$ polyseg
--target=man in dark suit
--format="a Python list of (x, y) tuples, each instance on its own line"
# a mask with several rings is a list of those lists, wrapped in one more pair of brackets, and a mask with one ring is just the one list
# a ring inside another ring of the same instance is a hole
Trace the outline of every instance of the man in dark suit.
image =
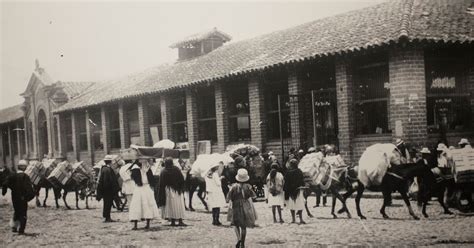
[(27, 166), (27, 162), (24, 160), (20, 160), (18, 166), (18, 170), (16, 173), (12, 173), (7, 179), (2, 188), (2, 194), (5, 195), (9, 187), (11, 190), (11, 195), (14, 212), (12, 230), (14, 232), (18, 232), (19, 235), (24, 234), (25, 229), (27, 220), (27, 215), (28, 201), (34, 198), (34, 191), (33, 186), (28, 175), (27, 176), (24, 172)]
[(114, 199), (120, 189), (117, 177), (114, 171), (111, 167), (112, 159), (107, 155), (104, 160), (105, 164), (101, 169), (98, 184), (97, 191), (97, 195), (96, 199), (99, 201), (103, 198), (103, 217), (105, 218), (105, 222), (114, 222), (111, 218), (110, 214)]

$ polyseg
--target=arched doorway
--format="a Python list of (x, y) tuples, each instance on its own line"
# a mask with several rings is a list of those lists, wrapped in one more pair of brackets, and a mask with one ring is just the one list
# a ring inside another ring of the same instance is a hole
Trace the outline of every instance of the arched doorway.
[(45, 110), (40, 110), (38, 114), (38, 138), (39, 142), (38, 153), (39, 158), (41, 159), (46, 155), (48, 154), (48, 136), (47, 119), (46, 115), (44, 111)]

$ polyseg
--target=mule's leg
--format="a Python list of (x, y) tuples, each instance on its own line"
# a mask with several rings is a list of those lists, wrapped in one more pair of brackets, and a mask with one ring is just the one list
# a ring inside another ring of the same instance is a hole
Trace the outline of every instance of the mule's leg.
[[(357, 190), (351, 187), (347, 192), (342, 195), (342, 198), (344, 202), (345, 203), (348, 198)], [(340, 214), (346, 211), (346, 209), (344, 209), (344, 205), (338, 210), (338, 214)]]
[(451, 215), (453, 214), (446, 205), (444, 199), (444, 191), (446, 190), (439, 190), (438, 195), (437, 197), (438, 201), (443, 208), (444, 212), (444, 214), (448, 214)]
[(380, 212), (382, 215), (384, 219), (388, 219), (390, 217), (386, 214), (385, 210), (386, 206), (390, 204), (391, 198), (391, 190), (384, 189), (382, 192), (383, 194), (383, 198), (384, 200), (382, 206), (380, 210)]
[(429, 217), (426, 212), (426, 207), (428, 202), (427, 201), (423, 201), (422, 204), (422, 213), (425, 218), (428, 218)]
[(88, 203), (88, 199), (89, 197), (87, 194), (85, 198), (86, 209), (89, 209)]
[(36, 205), (37, 207), (41, 207), (41, 204), (39, 200), (39, 196), (41, 187), (37, 186), (39, 187), (36, 189)]
[(360, 201), (362, 197), (363, 193), (365, 189), (365, 188), (363, 184), (359, 182), (358, 185), (357, 190), (357, 194), (355, 200), (356, 206), (356, 210), (359, 217), (359, 218), (363, 219), (367, 219), (366, 218), (364, 215), (362, 215), (360, 207)]
[(408, 209), (409, 213), (415, 220), (419, 220), (419, 217), (415, 215), (415, 214), (412, 208), (408, 197), (407, 194), (406, 190), (402, 189), (400, 189), (398, 190), (402, 197)]
[(205, 193), (204, 191), (205, 189), (201, 187), (200, 187), (197, 196), (198, 194), (198, 197), (201, 201), (207, 211), (209, 211), (209, 209), (207, 203), (206, 204), (204, 193)]
[(331, 191), (332, 195), (332, 202), (331, 213), (334, 219), (338, 218), (336, 217), (338, 216), (334, 213), (336, 202), (336, 196), (333, 191), (332, 193)]
[(46, 193), (45, 191), (45, 197), (43, 203), (43, 207), (47, 207), (46, 203), (48, 198), (49, 192), (49, 188), (45, 188)]
[[(343, 206), (342, 209), (345, 209), (348, 218), (352, 218), (352, 217), (347, 207), (345, 199), (339, 193), (337, 189), (331, 189), (333, 197), (333, 199), (337, 198), (338, 199), (340, 200)], [(335, 204), (335, 200), (334, 199), (333, 201), (332, 212), (334, 213)]]
[(195, 211), (192, 205), (192, 201), (193, 195), (196, 189), (196, 186), (192, 185), (189, 188), (189, 193), (188, 191), (189, 197), (189, 210), (191, 211)]
[(66, 200), (67, 194), (68, 193), (65, 189), (64, 191), (63, 196), (63, 201), (67, 209), (71, 209), (68, 205)]
[(305, 204), (305, 207), (308, 217), (313, 218), (311, 217), (315, 217), (310, 213), (308, 206), (308, 198), (310, 195), (312, 191), (311, 192), (311, 188), (304, 191)]
[(79, 194), (78, 190), (75, 190), (76, 202), (76, 209), (80, 210), (78, 209), (80, 209), (79, 206), (78, 201), (79, 203)]
[(60, 208), (59, 207), (58, 199), (61, 197), (60, 193), (60, 189), (53, 188), (53, 191), (55, 200), (56, 208)]

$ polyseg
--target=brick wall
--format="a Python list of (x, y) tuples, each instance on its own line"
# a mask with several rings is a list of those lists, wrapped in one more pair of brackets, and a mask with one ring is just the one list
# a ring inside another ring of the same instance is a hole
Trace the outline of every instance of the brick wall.
[(217, 148), (216, 152), (224, 152), (226, 147), (229, 143), (229, 119), (228, 121), (229, 115), (228, 109), (227, 94), (225, 88), (225, 86), (221, 84), (223, 83), (219, 83), (215, 85), (215, 93), (216, 113), (216, 117), (217, 139)]
[(119, 116), (120, 128), (120, 132), (121, 148), (124, 149), (129, 148), (130, 144), (129, 130), (128, 125), (128, 119), (126, 111), (125, 113), (125, 108), (124, 103), (119, 103)]
[(172, 131), (171, 116), (168, 95), (162, 94), (164, 95), (160, 95), (160, 103), (161, 111), (162, 123), (162, 127), (163, 139), (172, 139)]
[(145, 99), (140, 99), (138, 102), (138, 114), (140, 130), (140, 137), (141, 141), (140, 142), (146, 146), (153, 146), (150, 133), (150, 129), (149, 125), (150, 119), (148, 108), (148, 101)]
[(353, 159), (353, 150), (352, 141), (354, 133), (353, 104), (353, 96), (352, 92), (353, 82), (353, 75), (351, 62), (348, 58), (342, 57), (337, 57), (335, 61), (336, 82), (338, 121), (339, 133), (338, 131), (339, 147), (340, 152), (347, 162)]
[(261, 149), (264, 149), (265, 140), (266, 132), (264, 123), (265, 123), (266, 118), (264, 106), (264, 95), (263, 84), (260, 82), (261, 78), (255, 76), (250, 78), (249, 79), (248, 87), (249, 95), (250, 120), (251, 138), (251, 144), (255, 145)]
[[(426, 96), (424, 57), (423, 48), (410, 45), (403, 47), (396, 45), (389, 50), (389, 67), (390, 89), (390, 117), (389, 124), (392, 130), (392, 137), (394, 141), (397, 138), (402, 138), (414, 146), (425, 145), (427, 137)], [(401, 123), (401, 129), (399, 128)]]
[(185, 93), (186, 97), (186, 103), (187, 125), (187, 130), (189, 149), (190, 154), (190, 158), (191, 164), (195, 160), (197, 152), (198, 130), (197, 108), (197, 104), (196, 95), (195, 89), (191, 88), (187, 88)]
[(392, 137), (389, 133), (385, 135), (381, 136), (375, 136), (355, 137), (353, 138), (352, 151), (352, 160), (347, 160), (349, 159), (345, 158), (346, 162), (353, 163), (357, 164), (360, 157), (367, 147), (378, 143), (391, 143), (392, 141)]

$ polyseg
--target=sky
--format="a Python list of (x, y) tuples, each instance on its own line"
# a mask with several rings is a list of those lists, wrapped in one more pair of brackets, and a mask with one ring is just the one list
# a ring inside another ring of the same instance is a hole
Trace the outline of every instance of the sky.
[(341, 0), (281, 1), (265, 0), (260, 2), (240, 1), (201, 2), (194, 0), (187, 2), (115, 2), (111, 1), (61, 2), (9, 2), (0, 0), (1, 25), (0, 36), (0, 109), (21, 103), (24, 99), (19, 95), (25, 90), (35, 66), (35, 59), (39, 60), (40, 66), (45, 69), (54, 81), (89, 81), (98, 82), (123, 76), (165, 63), (173, 63), (177, 58), (177, 51), (168, 47), (173, 43), (189, 35), (216, 27), (234, 38), (229, 42), (234, 42), (294, 26), (325, 17), (380, 3), (385, 0)]

